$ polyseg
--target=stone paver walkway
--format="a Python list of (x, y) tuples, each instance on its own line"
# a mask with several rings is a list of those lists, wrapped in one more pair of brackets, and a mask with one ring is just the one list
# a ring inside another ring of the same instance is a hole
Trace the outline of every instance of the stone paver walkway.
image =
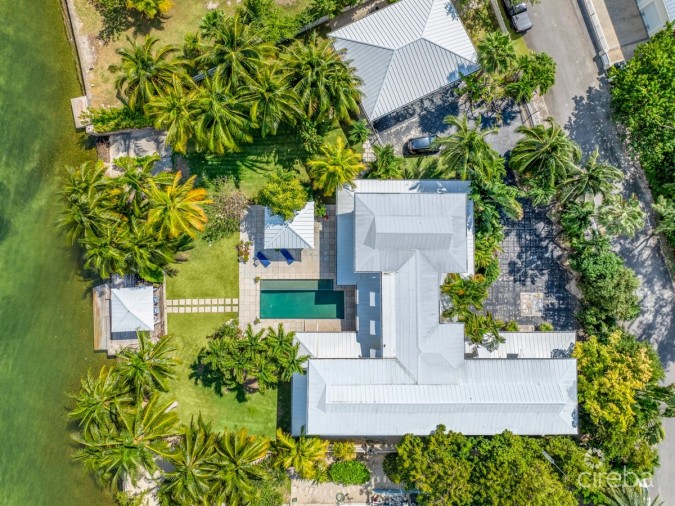
[(239, 309), (239, 298), (191, 298), (189, 299), (167, 299), (166, 306), (167, 313), (237, 313)]

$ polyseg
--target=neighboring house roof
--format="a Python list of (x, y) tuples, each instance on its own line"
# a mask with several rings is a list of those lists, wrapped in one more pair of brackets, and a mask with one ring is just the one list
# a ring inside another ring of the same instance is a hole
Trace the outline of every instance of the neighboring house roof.
[(668, 16), (670, 21), (675, 21), (675, 0), (665, 0), (665, 5)]
[(111, 292), (110, 304), (111, 312), (111, 332), (115, 333), (143, 331), (152, 331), (154, 327), (153, 292), (153, 287), (149, 285), (135, 287), (112, 289)]
[(285, 221), (280, 216), (272, 214), (267, 206), (265, 210), (264, 249), (278, 249), (282, 248), (293, 249), (297, 249), (314, 248), (314, 213), (315, 206), (313, 201), (307, 203), (305, 207), (296, 213), (295, 217), (291, 220)]
[(362, 89), (363, 95), (362, 106), (369, 119), (375, 120), (457, 81), (464, 75), (472, 73), (478, 69), (476, 52), (452, 4), (446, 0), (402, 0), (393, 4), (329, 34), (334, 40), (334, 47), (340, 51), (346, 51), (346, 56), (363, 82)]
[[(338, 284), (357, 284), (357, 333), (330, 334), (326, 342), (320, 342), (321, 334), (297, 333), (296, 337), (310, 356), (306, 377), (293, 386), (293, 396), (302, 396), (306, 407), (293, 416), (293, 432), (330, 436), (398, 436), (406, 433), (427, 434), (439, 424), (466, 434), (494, 434), (507, 429), (519, 434), (576, 434), (576, 361), (565, 352), (574, 341), (574, 333), (512, 334), (514, 340), (485, 358), (501, 358), (516, 352), (533, 360), (482, 360), (467, 358), (463, 323), (440, 323), (441, 302), (440, 287), (447, 273), (469, 274), (473, 269), (473, 208), (467, 196), (470, 189), (467, 182), (435, 181), (369, 181), (356, 181), (353, 188), (340, 188), (337, 196), (338, 240), (337, 244)], [(360, 357), (369, 357), (368, 349), (378, 345), (382, 358), (360, 359), (354, 340), (361, 345)], [(386, 220), (400, 219), (399, 230)]]

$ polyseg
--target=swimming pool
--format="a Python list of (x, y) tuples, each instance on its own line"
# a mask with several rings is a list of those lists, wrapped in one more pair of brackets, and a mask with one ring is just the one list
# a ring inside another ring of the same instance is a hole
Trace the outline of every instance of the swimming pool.
[(260, 319), (344, 319), (344, 292), (333, 290), (333, 280), (261, 280), (260, 305)]

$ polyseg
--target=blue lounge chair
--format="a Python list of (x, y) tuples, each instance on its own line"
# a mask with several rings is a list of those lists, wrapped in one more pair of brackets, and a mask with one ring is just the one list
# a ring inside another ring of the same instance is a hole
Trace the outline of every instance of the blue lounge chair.
[(280, 252), (283, 256), (289, 265), (293, 263), (295, 261), (293, 257), (287, 249), (281, 249)]
[(260, 261), (262, 265), (266, 268), (270, 265), (270, 260), (260, 251), (259, 250), (256, 254), (256, 258)]

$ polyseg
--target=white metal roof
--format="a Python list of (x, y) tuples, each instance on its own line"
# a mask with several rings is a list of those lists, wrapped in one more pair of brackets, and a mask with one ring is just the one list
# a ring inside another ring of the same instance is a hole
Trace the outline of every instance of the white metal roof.
[(362, 355), (361, 345), (357, 342), (356, 332), (317, 332), (313, 333), (303, 332), (297, 332), (295, 335), (295, 341), (300, 344), (300, 354), (304, 355), (308, 355), (313, 358), (360, 358)]
[[(494, 434), (507, 429), (519, 434), (575, 434), (577, 430), (576, 399), (576, 361), (565, 352), (574, 341), (574, 333), (506, 333), (507, 346), (491, 355), (480, 350), (482, 360), (467, 359), (463, 323), (440, 323), (440, 287), (447, 272), (467, 273), (473, 270), (473, 216), (468, 182), (438, 181), (368, 181), (357, 181), (354, 187), (339, 189), (337, 196), (338, 241), (337, 262), (338, 284), (357, 284), (357, 342), (363, 347), (368, 329), (375, 329), (381, 345), (381, 358), (355, 358), (356, 346), (341, 334), (311, 334), (307, 340), (307, 350), (325, 349), (322, 359), (315, 350), (307, 368), (306, 388), (293, 391), (303, 398), (302, 421), (294, 422), (294, 427), (301, 426), (310, 434), (329, 436), (376, 436), (429, 433), (441, 422), (450, 429), (468, 434)], [(374, 273), (355, 272), (364, 262), (359, 257), (363, 246), (387, 254), (367, 265)], [(464, 248), (464, 262), (447, 260), (454, 255), (436, 249), (447, 244)], [(397, 241), (387, 236), (397, 234), (396, 220), (400, 216), (400, 231), (406, 236)], [(507, 360), (515, 350), (531, 360)], [(426, 218), (435, 216), (446, 223), (436, 223)], [(385, 226), (378, 229), (378, 220), (385, 216)], [(361, 318), (377, 322), (375, 326), (365, 324)], [(399, 244), (406, 252), (400, 256)]]
[(112, 289), (110, 302), (111, 312), (111, 332), (115, 333), (122, 332), (151, 331), (154, 329), (153, 293), (153, 287), (149, 285), (135, 287)]
[(282, 248), (297, 249), (314, 248), (314, 210), (315, 206), (313, 201), (306, 203), (304, 208), (297, 212), (293, 219), (285, 222), (281, 217), (270, 212), (269, 208), (265, 207), (265, 216), (264, 245), (265, 249), (278, 249)]
[(675, 0), (665, 0), (665, 5), (668, 16), (670, 21), (675, 21)]
[(476, 52), (452, 4), (446, 0), (402, 0), (329, 34), (334, 40), (335, 49), (346, 52), (346, 57), (363, 82), (363, 109), (372, 121), (457, 81), (463, 75), (469, 74), (478, 69)]
[(499, 332), (505, 340), (496, 350), (490, 351), (484, 347), (475, 345), (467, 341), (465, 345), (465, 353), (473, 358), (503, 359), (508, 358), (521, 358), (525, 359), (540, 358), (570, 358), (576, 341), (576, 332)]

